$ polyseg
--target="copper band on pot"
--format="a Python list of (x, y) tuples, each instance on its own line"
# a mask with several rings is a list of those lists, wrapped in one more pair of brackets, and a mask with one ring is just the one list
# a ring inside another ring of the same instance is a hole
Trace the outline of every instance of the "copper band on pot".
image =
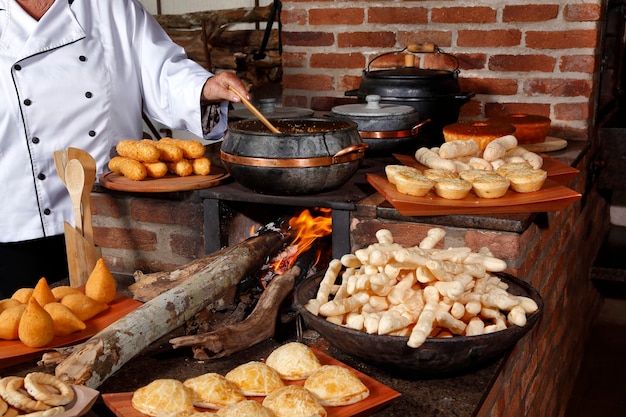
[(359, 135), (364, 139), (375, 139), (398, 138), (404, 138), (416, 135), (419, 131), (422, 126), (430, 122), (430, 119), (427, 119), (409, 129), (393, 131), (359, 131)]
[(222, 160), (231, 163), (249, 166), (268, 167), (320, 167), (356, 161), (363, 158), (365, 149), (367, 145), (363, 144), (360, 146), (356, 145), (342, 150), (333, 156), (325, 157), (297, 158), (287, 158), (283, 159), (277, 158), (266, 158), (239, 156), (226, 153), (221, 150), (221, 156)]

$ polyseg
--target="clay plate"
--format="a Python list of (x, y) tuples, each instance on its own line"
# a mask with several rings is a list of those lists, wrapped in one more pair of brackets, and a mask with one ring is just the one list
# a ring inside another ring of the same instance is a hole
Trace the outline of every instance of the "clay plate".
[[(365, 399), (357, 403), (351, 405), (335, 407), (326, 407), (329, 417), (369, 416), (384, 407), (387, 403), (400, 396), (400, 393), (392, 389), (370, 377), (327, 355), (314, 349), (314, 351), (323, 365), (329, 364), (343, 366), (353, 371), (370, 390), (370, 395)], [(118, 417), (145, 417), (147, 416), (133, 408), (131, 402), (132, 392), (120, 393), (102, 394), (102, 399), (109, 409)], [(285, 381), (286, 384), (294, 384), (303, 385), (304, 381)], [(262, 403), (263, 397), (248, 397)], [(202, 409), (198, 408), (199, 411), (203, 411), (209, 413), (214, 413), (215, 410)]]
[(159, 192), (165, 192), (188, 191), (212, 187), (220, 184), (230, 176), (224, 168), (212, 166), (210, 175), (192, 175), (184, 177), (168, 174), (164, 177), (158, 179), (150, 178), (140, 181), (134, 181), (127, 178), (122, 175), (111, 172), (107, 172), (101, 175), (99, 179), (100, 184), (108, 189), (119, 191), (152, 193)]
[(41, 348), (31, 348), (24, 345), (21, 341), (17, 340), (8, 341), (4, 340), (0, 340), (0, 369), (40, 357), (43, 352), (51, 350), (57, 347), (72, 345), (83, 341), (89, 338), (138, 307), (143, 304), (122, 294), (118, 294), (107, 310), (92, 318), (84, 323), (88, 326), (84, 330), (65, 336), (61, 336), (55, 337), (49, 345)]

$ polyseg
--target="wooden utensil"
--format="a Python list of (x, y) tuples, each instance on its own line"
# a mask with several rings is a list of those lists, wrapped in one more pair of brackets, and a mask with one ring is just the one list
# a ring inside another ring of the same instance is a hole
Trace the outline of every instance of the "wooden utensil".
[(76, 159), (70, 159), (65, 168), (65, 181), (71, 200), (74, 213), (75, 223), (75, 229), (83, 236), (83, 220), (81, 202), (85, 181), (85, 174), (81, 163)]
[(65, 185), (65, 167), (67, 163), (68, 159), (68, 154), (67, 150), (54, 151), (53, 155), (56, 169), (59, 177)]
[(229, 86), (229, 90), (233, 92), (239, 97), (246, 108), (251, 112), (273, 133), (281, 134), (281, 132), (250, 102), (247, 98), (234, 88), (231, 86)]
[(81, 196), (82, 216), (82, 226), (83, 234), (89, 243), (94, 244), (93, 230), (90, 201), (91, 192), (96, 178), (96, 163), (93, 157), (87, 152), (81, 149), (70, 147), (67, 151), (68, 160), (76, 159), (81, 163), (84, 173), (84, 188)]

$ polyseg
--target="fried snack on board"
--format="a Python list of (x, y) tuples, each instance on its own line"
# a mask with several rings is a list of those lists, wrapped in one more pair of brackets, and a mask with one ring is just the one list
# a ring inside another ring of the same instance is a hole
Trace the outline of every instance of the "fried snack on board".
[(132, 159), (136, 161), (147, 162), (155, 162), (159, 161), (160, 153), (156, 146), (148, 141), (126, 140), (122, 140), (117, 143), (116, 148), (118, 155)]
[(68, 285), (60, 285), (62, 286), (58, 286), (51, 289), (52, 292), (55, 297), (56, 301), (60, 301), (65, 295), (72, 294), (80, 294), (84, 293), (80, 290), (76, 288), (72, 287)]
[(25, 287), (17, 290), (12, 294), (11, 298), (19, 301), (24, 304), (27, 304), (34, 290), (34, 288), (29, 288)]
[[(75, 394), (71, 386), (54, 375), (41, 372), (31, 372), (24, 377), (23, 385), (26, 390), (35, 400), (43, 402), (50, 406), (63, 406), (68, 404), (75, 399)], [(52, 391), (48, 387), (54, 388)]]
[(0, 394), (5, 401), (12, 406), (28, 413), (48, 410), (52, 407), (43, 402), (32, 398), (25, 392), (24, 385), (24, 378), (17, 376), (8, 376), (0, 379)]
[(117, 290), (117, 284), (114, 277), (104, 262), (103, 258), (99, 258), (85, 284), (85, 295), (101, 303), (108, 304), (114, 300)]
[(167, 164), (164, 162), (158, 161), (160, 162), (146, 163), (144, 162), (143, 164), (146, 169), (147, 175), (148, 177), (157, 179), (163, 177), (168, 173)]
[(193, 174), (193, 167), (190, 161), (186, 159), (181, 160), (176, 162), (172, 162), (167, 164), (169, 172), (173, 174), (177, 175), (181, 177), (185, 177)]
[(277, 371), (262, 362), (254, 361), (240, 365), (232, 369), (225, 375), (226, 379), (235, 383), (243, 394), (247, 396), (264, 396), (277, 389), (285, 385)]
[(44, 306), (44, 310), (49, 313), (52, 318), (54, 325), (54, 336), (63, 336), (71, 334), (75, 332), (83, 330), (86, 328), (86, 324), (81, 320), (66, 306), (57, 301), (52, 303), (49, 303)]
[(191, 160), (192, 165), (193, 169), (193, 174), (198, 175), (206, 175), (210, 174), (211, 168), (211, 163), (209, 159), (204, 157), (200, 158), (198, 158)]
[(203, 144), (196, 140), (187, 140), (168, 138), (163, 138), (159, 140), (160, 143), (171, 144), (176, 146), (182, 149), (184, 158), (189, 159), (194, 159), (204, 157), (206, 150)]
[(226, 406), (216, 412), (216, 417), (276, 417), (275, 413), (258, 402), (253, 400), (246, 400)]
[(277, 417), (307, 417), (312, 416), (323, 417), (327, 417), (327, 412), (324, 408), (307, 389), (299, 385), (288, 385), (277, 389), (266, 396), (262, 403), (263, 406), (272, 410)]
[(15, 299), (9, 298), (5, 299), (0, 300), (0, 313), (9, 308), (12, 307), (18, 306), (24, 304), (19, 301)]
[(225, 406), (245, 400), (246, 398), (239, 390), (237, 386), (234, 382), (228, 380), (222, 375), (215, 373), (206, 373), (195, 377), (184, 380), (183, 384), (193, 390), (193, 406), (211, 409), (219, 409)]
[(61, 303), (70, 309), (81, 321), (85, 321), (108, 309), (108, 305), (95, 300), (83, 294), (67, 294), (61, 301)]
[(272, 351), (266, 360), (266, 364), (277, 371), (283, 380), (302, 380), (306, 378), (322, 366), (314, 352), (305, 344), (298, 342), (291, 342), (282, 345)]
[(175, 144), (162, 141), (154, 141), (147, 139), (141, 141), (145, 142), (154, 146), (158, 149), (159, 153), (159, 161), (166, 162), (175, 162), (183, 159), (184, 155), (183, 149)]
[(323, 406), (341, 406), (353, 404), (362, 400), (368, 397), (370, 392), (366, 385), (361, 381), (357, 375), (347, 368), (337, 365), (324, 365), (308, 377), (304, 384), (304, 388), (310, 391), (319, 403)]
[(40, 306), (43, 306), (48, 303), (57, 301), (49, 286), (46, 279), (42, 277), (38, 282), (33, 290), (32, 297), (36, 299)]
[(134, 181), (139, 181), (144, 180), (147, 176), (147, 170), (143, 163), (137, 160), (126, 157), (116, 156), (111, 159), (108, 164), (109, 169), (113, 172), (122, 175), (127, 178)]
[(19, 323), (18, 334), (19, 338), (26, 346), (35, 348), (45, 346), (53, 340), (54, 336), (54, 323), (49, 313), (44, 310), (34, 297), (31, 297), (22, 315)]
[(0, 339), (7, 340), (16, 340), (20, 338), (18, 332), (20, 320), (26, 308), (26, 304), (21, 304), (16, 306), (10, 307), (6, 309), (0, 313)]
[(191, 388), (187, 387), (180, 381), (173, 379), (157, 379), (135, 391), (132, 396), (131, 403), (134, 408), (142, 413), (155, 417), (170, 417), (178, 413), (191, 412), (194, 410), (193, 403), (193, 392)]

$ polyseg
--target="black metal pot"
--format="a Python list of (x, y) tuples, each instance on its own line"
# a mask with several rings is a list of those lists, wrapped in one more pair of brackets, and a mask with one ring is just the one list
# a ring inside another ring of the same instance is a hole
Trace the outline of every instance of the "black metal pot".
[(358, 133), (357, 124), (352, 121), (308, 118), (299, 120), (291, 119), (278, 119), (270, 121), (283, 133), (278, 134), (272, 133), (258, 120), (246, 120), (230, 123), (221, 147), (221, 157), (225, 166), (236, 181), (255, 192), (276, 195), (297, 195), (314, 194), (338, 188), (351, 178), (356, 172), (365, 154), (366, 147)]

